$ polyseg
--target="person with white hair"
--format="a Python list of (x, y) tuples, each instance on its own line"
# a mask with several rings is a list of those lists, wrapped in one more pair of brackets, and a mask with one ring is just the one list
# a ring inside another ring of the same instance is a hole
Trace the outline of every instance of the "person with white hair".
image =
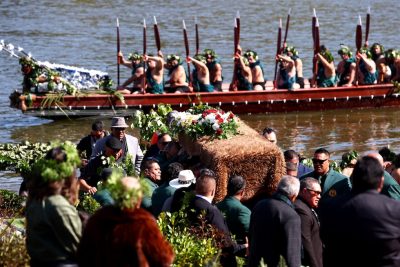
[(284, 175), (278, 185), (277, 192), (271, 198), (265, 199), (256, 204), (251, 215), (249, 236), (250, 238), (249, 249), (249, 266), (258, 266), (263, 258), (265, 264), (269, 266), (278, 266), (281, 254), (286, 261), (288, 267), (299, 267), (301, 264), (301, 221), (299, 216), (296, 212), (293, 204), (300, 190), (300, 183), (298, 178), (286, 175)]

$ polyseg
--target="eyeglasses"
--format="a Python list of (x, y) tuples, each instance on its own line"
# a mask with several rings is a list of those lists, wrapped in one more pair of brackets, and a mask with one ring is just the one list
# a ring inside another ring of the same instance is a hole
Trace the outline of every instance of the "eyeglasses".
[(316, 195), (321, 195), (322, 192), (320, 191), (315, 190), (307, 188), (306, 187), (307, 190), (315, 194)]
[(322, 159), (324, 160), (320, 159), (317, 159), (313, 158), (312, 161), (314, 164), (321, 164), (321, 165), (326, 161), (329, 159)]

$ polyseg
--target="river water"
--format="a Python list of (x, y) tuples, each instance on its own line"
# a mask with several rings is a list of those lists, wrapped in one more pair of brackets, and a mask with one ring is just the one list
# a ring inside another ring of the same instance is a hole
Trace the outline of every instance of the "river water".
[[(380, 42), (387, 48), (398, 48), (400, 43), (398, 10), (400, 6), (399, 0), (365, 1), (350, 2), (345, 0), (293, 1), (227, 0), (223, 1), (201, 0), (128, 1), (116, 0), (112, 1), (88, 0), (55, 1), (45, 0), (34, 1), (14, 0), (1, 0), (0, 5), (0, 38), (23, 48), (39, 60), (99, 70), (108, 72), (112, 78), (116, 79), (116, 42), (115, 21), (119, 16), (121, 36), (121, 48), (125, 55), (134, 50), (142, 51), (142, 24), (144, 17), (148, 24), (147, 38), (149, 52), (155, 52), (155, 43), (152, 28), (153, 16), (157, 17), (164, 54), (175, 53), (183, 56), (184, 50), (182, 31), (182, 18), (186, 23), (191, 48), (194, 52), (194, 16), (198, 18), (200, 37), (200, 49), (213, 48), (221, 58), (225, 80), (229, 82), (232, 71), (233, 29), (234, 17), (239, 9), (241, 17), (241, 44), (243, 48), (255, 50), (264, 64), (267, 78), (272, 79), (273, 75), (277, 30), (281, 17), (285, 28), (287, 11), (291, 8), (291, 19), (287, 42), (295, 46), (303, 60), (305, 76), (311, 76), (312, 41), (311, 34), (312, 9), (316, 8), (319, 19), (321, 43), (332, 49), (336, 63), (340, 57), (335, 53), (341, 43), (355, 47), (355, 28), (360, 14), (364, 25), (367, 8), (371, 7), (370, 43)], [(351, 149), (363, 152), (389, 145), (395, 151), (400, 151), (400, 138), (399, 127), (400, 113), (397, 108), (315, 112), (240, 116), (258, 131), (269, 125), (277, 130), (279, 145), (285, 149), (292, 148), (310, 157), (317, 147), (325, 147), (333, 152), (333, 158), (340, 158), (341, 154)], [(56, 139), (77, 141), (89, 132), (93, 118), (85, 119), (52, 121), (28, 116), (8, 107), (8, 95), (21, 84), (22, 78), (17, 60), (0, 51), (0, 143), (21, 141), (44, 142)], [(16, 190), (20, 181), (19, 177), (3, 172), (0, 176), (0, 188)], [(129, 70), (122, 69), (122, 80), (128, 78)]]

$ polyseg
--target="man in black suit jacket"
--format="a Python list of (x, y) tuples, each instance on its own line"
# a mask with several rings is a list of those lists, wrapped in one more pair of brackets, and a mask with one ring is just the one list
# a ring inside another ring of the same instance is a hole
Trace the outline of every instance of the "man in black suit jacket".
[(278, 185), (278, 189), (272, 198), (263, 200), (256, 204), (252, 212), (250, 223), (250, 242), (249, 247), (250, 251), (249, 260), (249, 266), (254, 267), (258, 267), (262, 258), (268, 267), (274, 267), (278, 266), (281, 254), (285, 259), (288, 267), (299, 267), (301, 264), (301, 225), (300, 218), (294, 209), (293, 203), (299, 193), (300, 183), (297, 178), (290, 176), (283, 176)]
[(350, 199), (344, 204), (340, 210), (338, 219), (339, 239), (336, 257), (340, 261), (337, 266), (400, 266), (400, 202), (389, 198), (379, 193), (383, 187), (384, 181), (384, 171), (378, 160), (369, 156), (365, 156), (356, 163), (351, 179), (353, 184), (352, 195)]
[(314, 209), (317, 208), (321, 195), (321, 187), (317, 179), (309, 177), (300, 181), (300, 192), (298, 197), (295, 202), (295, 209), (301, 219), (302, 252), (302, 265), (313, 267), (323, 267), (322, 258), (322, 248), (323, 248), (320, 236), (320, 231), (319, 220)]
[(204, 218), (207, 223), (212, 225), (223, 234), (223, 249), (221, 259), (221, 264), (224, 266), (236, 266), (236, 260), (234, 254), (244, 254), (248, 244), (237, 245), (231, 238), (229, 230), (222, 213), (221, 213), (217, 207), (212, 204), (212, 201), (215, 195), (216, 185), (215, 175), (211, 170), (206, 170), (201, 173), (200, 177), (196, 179), (196, 190), (195, 188), (196, 196), (189, 204), (189, 210), (194, 210), (194, 214), (189, 212), (189, 220), (195, 223), (200, 223), (200, 217), (204, 214)]

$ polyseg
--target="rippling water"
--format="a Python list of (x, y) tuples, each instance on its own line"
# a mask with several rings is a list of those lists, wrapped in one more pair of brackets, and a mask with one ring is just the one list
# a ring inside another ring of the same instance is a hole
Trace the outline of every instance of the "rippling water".
[[(133, 50), (142, 50), (142, 22), (144, 17), (148, 23), (148, 52), (155, 52), (155, 45), (152, 28), (152, 18), (157, 15), (164, 54), (175, 53), (183, 55), (182, 18), (186, 22), (192, 51), (194, 51), (194, 17), (198, 16), (201, 48), (213, 48), (221, 58), (225, 80), (229, 82), (232, 72), (233, 22), (237, 9), (241, 15), (241, 44), (243, 48), (256, 50), (265, 66), (267, 78), (272, 79), (278, 22), (281, 17), (285, 28), (287, 9), (292, 9), (288, 43), (297, 47), (304, 62), (305, 76), (311, 76), (311, 59), (312, 55), (311, 24), (312, 8), (316, 8), (320, 24), (321, 43), (336, 52), (341, 42), (355, 47), (355, 28), (360, 14), (364, 23), (366, 10), (371, 5), (371, 18), (370, 43), (381, 42), (387, 48), (398, 47), (400, 43), (398, 11), (400, 6), (399, 0), (370, 1), (362, 0), (357, 2), (320, 0), (316, 1), (261, 1), (257, 0), (233, 1), (190, 0), (182, 1), (127, 1), (118, 0), (112, 1), (79, 0), (71, 1), (13, 1), (1, 0), (0, 5), (0, 38), (24, 48), (39, 60), (107, 71), (116, 80), (116, 68), (115, 19), (119, 16), (121, 28), (121, 49), (126, 54)], [(308, 155), (317, 147), (323, 146), (334, 152), (336, 158), (349, 149), (364, 151), (376, 149), (389, 144), (396, 151), (400, 151), (399, 124), (399, 111), (395, 109), (361, 110), (242, 116), (257, 131), (268, 125), (278, 129), (280, 147), (293, 148)], [(26, 141), (48, 141), (56, 138), (76, 141), (89, 131), (92, 119), (52, 121), (26, 116), (8, 106), (8, 95), (13, 89), (18, 88), (22, 80), (17, 61), (0, 51), (0, 143)], [(0, 177), (0, 187), (17, 188), (18, 178), (6, 179), (10, 175), (2, 173)], [(123, 69), (122, 79), (129, 77), (129, 70)], [(337, 62), (340, 58), (334, 53)]]

